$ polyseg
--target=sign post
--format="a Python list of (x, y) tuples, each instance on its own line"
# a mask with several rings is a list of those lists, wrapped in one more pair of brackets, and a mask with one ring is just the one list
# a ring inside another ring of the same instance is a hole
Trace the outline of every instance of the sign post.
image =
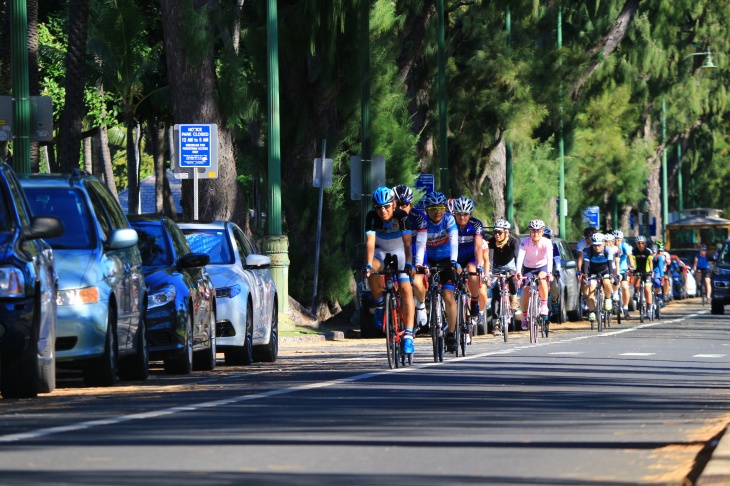
[(320, 252), (321, 226), (324, 188), (332, 186), (332, 171), (333, 159), (326, 159), (326, 138), (322, 143), (322, 157), (314, 160), (313, 186), (319, 188), (318, 216), (317, 220), (316, 243), (315, 260), (314, 277), (312, 299), (312, 314), (316, 316), (316, 302), (318, 279), (318, 272)]
[(193, 179), (193, 219), (198, 220), (198, 179), (218, 178), (218, 133), (216, 124), (176, 124), (174, 128), (175, 132), (176, 150), (177, 157), (173, 162), (172, 170), (176, 179)]

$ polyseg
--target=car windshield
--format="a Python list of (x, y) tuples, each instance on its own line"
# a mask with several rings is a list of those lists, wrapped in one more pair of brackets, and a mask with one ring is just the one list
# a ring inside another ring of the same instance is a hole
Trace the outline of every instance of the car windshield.
[(725, 264), (726, 265), (730, 265), (730, 243), (725, 243), (722, 247), (719, 253), (718, 257), (718, 261), (717, 263)]
[(163, 231), (162, 227), (157, 225), (138, 225), (133, 223), (132, 225), (138, 234), (138, 245), (141, 255), (144, 267), (163, 266), (168, 266), (172, 264), (172, 256)]
[(50, 216), (59, 218), (63, 222), (64, 228), (63, 236), (46, 239), (53, 249), (92, 249), (96, 247), (96, 240), (94, 228), (94, 221), (91, 216), (90, 211), (81, 192), (71, 188), (57, 187), (23, 187), (29, 200), (33, 216)]
[(234, 264), (234, 259), (232, 249), (225, 230), (189, 229), (182, 229), (185, 235), (192, 252), (208, 254), (210, 260), (210, 264)]

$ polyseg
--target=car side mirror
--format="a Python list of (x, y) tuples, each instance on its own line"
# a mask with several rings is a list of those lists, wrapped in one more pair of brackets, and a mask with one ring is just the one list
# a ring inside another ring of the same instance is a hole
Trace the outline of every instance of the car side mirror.
[(210, 263), (210, 259), (209, 255), (202, 253), (189, 253), (179, 258), (177, 264), (180, 269), (203, 267)]
[(270, 257), (263, 255), (253, 254), (249, 254), (246, 258), (244, 269), (248, 270), (265, 269), (269, 269), (271, 265)]
[(109, 249), (123, 249), (131, 247), (138, 243), (138, 235), (135, 229), (127, 228), (113, 230), (106, 244)]
[(577, 268), (577, 262), (575, 261), (569, 261), (565, 263), (564, 267), (567, 269), (572, 269)]
[(32, 219), (30, 227), (23, 228), (22, 233), (22, 238), (25, 240), (29, 240), (45, 238), (55, 238), (61, 236), (64, 232), (64, 227), (63, 223), (59, 218), (43, 216), (44, 217), (36, 217)]

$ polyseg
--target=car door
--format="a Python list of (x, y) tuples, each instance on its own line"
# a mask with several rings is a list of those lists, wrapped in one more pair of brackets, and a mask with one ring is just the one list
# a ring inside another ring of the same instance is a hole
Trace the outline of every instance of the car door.
[[(248, 282), (252, 297), (253, 305), (254, 331), (254, 338), (264, 338), (268, 335), (269, 319), (266, 293), (266, 289), (263, 270), (246, 270), (242, 272), (249, 282)], [(247, 255), (254, 254), (254, 247), (248, 240), (239, 227), (231, 225), (231, 230), (235, 245), (239, 254), (242, 268), (245, 268)]]

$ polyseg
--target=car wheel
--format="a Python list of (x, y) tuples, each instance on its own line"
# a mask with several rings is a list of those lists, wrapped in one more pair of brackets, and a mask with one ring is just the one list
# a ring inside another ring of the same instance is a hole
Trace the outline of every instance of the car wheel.
[(269, 344), (254, 347), (254, 360), (261, 362), (275, 362), (278, 355), (278, 307), (275, 301), (272, 311), (272, 317)]
[(253, 345), (252, 341), (253, 337), (253, 319), (251, 307), (251, 303), (249, 301), (246, 317), (246, 324), (244, 345), (240, 347), (229, 348), (225, 352), (225, 364), (230, 366), (249, 365), (253, 362)]
[(215, 369), (216, 365), (216, 356), (217, 352), (216, 347), (216, 337), (215, 333), (216, 325), (216, 314), (212, 309), (209, 315), (209, 323), (208, 330), (210, 339), (209, 340), (210, 343), (209, 347), (195, 354), (193, 364), (195, 370), (209, 371)]
[(711, 314), (716, 315), (723, 315), (724, 313), (724, 305), (722, 301), (716, 300), (714, 298), (711, 302)]
[(55, 357), (49, 362), (42, 365), (38, 368), (39, 393), (50, 393), (56, 389), (56, 366)]
[(146, 337), (146, 328), (144, 315), (140, 312), (140, 320), (137, 333), (135, 354), (131, 357), (123, 359), (119, 364), (119, 379), (126, 381), (145, 381), (149, 376), (149, 360), (148, 347)]
[(118, 358), (118, 349), (116, 331), (116, 310), (110, 307), (107, 320), (105, 345), (103, 355), (99, 358), (91, 360), (85, 366), (83, 372), (83, 378), (85, 386), (106, 387), (113, 386), (116, 381)]
[(180, 352), (167, 356), (164, 360), (164, 368), (166, 373), (171, 374), (189, 374), (192, 370), (193, 356), (192, 313), (190, 313), (186, 330), (184, 349)]
[(8, 356), (2, 355), (0, 361), (0, 391), (4, 398), (35, 398), (39, 392), (38, 388), (38, 362), (37, 351), (29, 342), (25, 349), (17, 356)]

